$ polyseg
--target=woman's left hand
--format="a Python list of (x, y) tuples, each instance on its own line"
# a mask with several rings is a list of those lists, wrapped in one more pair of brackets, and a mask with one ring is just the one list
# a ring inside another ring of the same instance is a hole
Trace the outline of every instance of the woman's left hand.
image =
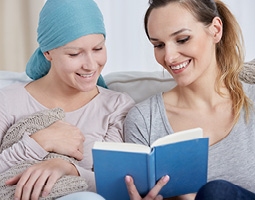
[(37, 200), (42, 192), (42, 196), (45, 197), (49, 194), (56, 181), (64, 175), (78, 175), (78, 173), (75, 166), (67, 161), (57, 158), (55, 159), (51, 159), (34, 165), (25, 170), (24, 172), (6, 181), (6, 185), (13, 185), (17, 184), (15, 194), (15, 199), (24, 200)]
[(125, 179), (126, 184), (128, 191), (130, 199), (131, 200), (163, 200), (163, 197), (160, 195), (158, 195), (159, 191), (161, 190), (164, 185), (166, 185), (169, 180), (169, 176), (167, 175), (163, 177), (157, 182), (157, 183), (149, 192), (146, 196), (147, 197), (141, 198), (141, 197), (137, 190), (135, 185), (134, 184), (133, 178), (130, 176), (126, 176)]

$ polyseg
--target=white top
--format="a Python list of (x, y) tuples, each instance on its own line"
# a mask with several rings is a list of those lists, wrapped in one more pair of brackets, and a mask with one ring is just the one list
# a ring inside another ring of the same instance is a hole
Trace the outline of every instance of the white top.
[[(81, 108), (72, 112), (67, 112), (66, 114), (65, 121), (79, 128), (86, 138), (84, 144), (84, 157), (76, 167), (82, 177), (85, 177), (88, 182), (90, 192), (91, 191), (95, 191), (94, 173), (92, 171), (92, 167), (93, 163), (91, 150), (95, 141), (106, 141), (119, 142), (123, 141), (123, 121), (129, 109), (134, 105), (134, 101), (129, 96), (125, 94), (98, 87), (99, 94), (87, 104)], [(47, 108), (42, 105), (28, 93), (26, 89), (24, 88), (27, 83), (20, 83), (6, 87), (0, 90), (0, 141), (10, 126), (11, 126), (24, 116), (29, 115)], [(27, 135), (25, 135), (20, 141), (12, 146), (12, 147), (5, 150), (0, 154), (0, 174), (12, 166), (12, 161), (21, 160), (42, 160), (48, 153), (37, 142)]]

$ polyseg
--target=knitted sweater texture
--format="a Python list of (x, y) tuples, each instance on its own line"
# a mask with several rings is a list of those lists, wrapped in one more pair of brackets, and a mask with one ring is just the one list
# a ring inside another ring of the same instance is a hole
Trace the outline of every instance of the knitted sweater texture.
[[(32, 134), (36, 132), (49, 126), (58, 120), (63, 120), (65, 116), (64, 111), (60, 108), (56, 108), (38, 112), (31, 115), (23, 118), (9, 128), (2, 140), (0, 148), (0, 153), (5, 149), (12, 146), (13, 144), (18, 142), (23, 136), (25, 132)], [(65, 175), (57, 181), (52, 189), (50, 194), (46, 198), (41, 197), (38, 199), (43, 200), (50, 200), (55, 199), (68, 194), (76, 192), (84, 191), (88, 188), (85, 178), (77, 176), (69, 176)], [(15, 166), (0, 174), (0, 199), (14, 199), (16, 185), (5, 185), (5, 181), (21, 173), (29, 167), (41, 161), (28, 160), (26, 161), (21, 161), (15, 165)], [(60, 158), (68, 161), (72, 163), (78, 163), (75, 159), (70, 157), (54, 153), (50, 153), (42, 160), (46, 160), (54, 158)]]

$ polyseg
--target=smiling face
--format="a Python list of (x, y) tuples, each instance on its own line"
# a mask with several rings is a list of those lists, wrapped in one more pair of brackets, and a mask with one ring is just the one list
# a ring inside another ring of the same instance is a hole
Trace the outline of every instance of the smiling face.
[(101, 34), (91, 34), (79, 38), (65, 45), (49, 51), (44, 53), (46, 59), (51, 62), (51, 68), (49, 74), (53, 77), (53, 81), (62, 88), (67, 88), (83, 92), (87, 92), (91, 91), (96, 88), (96, 84), (100, 74), (105, 64), (107, 59), (105, 43), (105, 37)]
[(200, 78), (215, 75), (217, 68), (215, 56), (215, 45), (219, 40), (213, 36), (218, 32), (216, 24), (221, 22), (219, 19), (215, 18), (213, 24), (206, 28), (202, 23), (198, 22), (190, 12), (190, 11), (181, 6), (177, 3), (169, 3), (168, 5), (161, 7), (152, 10), (149, 16), (147, 25), (149, 38), (154, 47), (154, 51), (157, 62), (163, 66), (175, 79), (178, 85), (187, 86)]

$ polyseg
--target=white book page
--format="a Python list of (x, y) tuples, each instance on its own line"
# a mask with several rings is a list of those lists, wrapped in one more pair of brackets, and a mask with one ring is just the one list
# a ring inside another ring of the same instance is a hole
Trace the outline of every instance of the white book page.
[(145, 153), (149, 154), (151, 152), (151, 148), (147, 146), (139, 144), (129, 143), (124, 143), (106, 142), (95, 142), (93, 149), (97, 149), (106, 150), (115, 151), (130, 152), (134, 152)]
[(177, 132), (173, 134), (157, 139), (151, 146), (152, 147), (163, 145), (167, 144), (174, 143), (182, 141), (190, 140), (198, 138), (203, 138), (203, 130), (200, 128), (194, 128), (196, 129), (191, 129), (183, 131)]

